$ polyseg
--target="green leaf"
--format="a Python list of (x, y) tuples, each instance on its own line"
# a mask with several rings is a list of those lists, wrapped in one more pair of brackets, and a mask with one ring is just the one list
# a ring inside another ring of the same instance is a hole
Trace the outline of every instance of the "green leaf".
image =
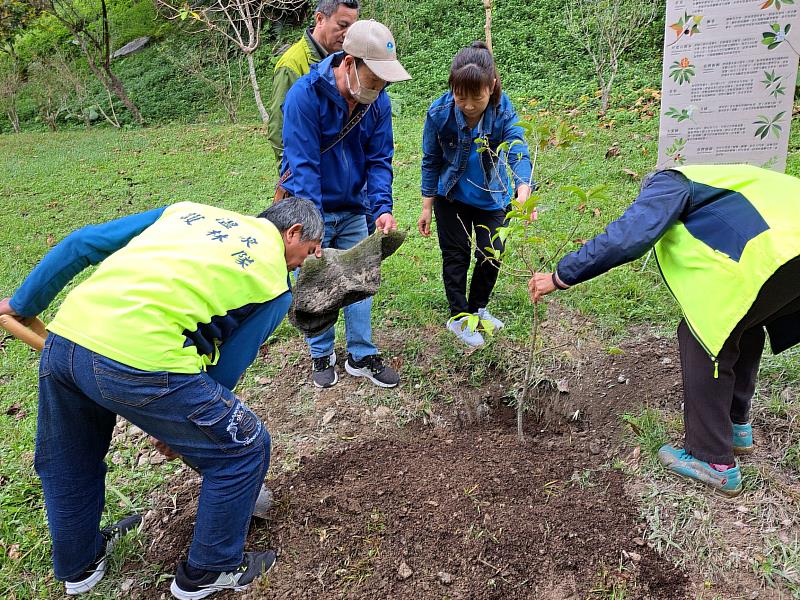
[(775, 23), (771, 25), (771, 27), (772, 31), (776, 32), (776, 33), (780, 31), (780, 25), (777, 23)]
[(584, 190), (576, 186), (570, 185), (568, 186), (564, 186), (560, 188), (562, 191), (569, 192), (575, 195), (583, 202), (587, 201), (587, 195)]

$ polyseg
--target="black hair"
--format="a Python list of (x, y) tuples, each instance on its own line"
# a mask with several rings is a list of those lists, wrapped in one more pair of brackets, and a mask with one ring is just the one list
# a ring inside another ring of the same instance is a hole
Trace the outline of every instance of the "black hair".
[(337, 10), (339, 5), (343, 5), (348, 8), (355, 9), (356, 11), (360, 11), (360, 4), (358, 0), (320, 0), (317, 4), (315, 12), (318, 12), (329, 18)]
[(484, 42), (475, 40), (470, 46), (463, 48), (457, 53), (452, 62), (448, 82), (451, 91), (468, 95), (478, 95), (487, 87), (492, 90), (490, 102), (495, 105), (499, 104), (502, 91), (500, 77), (496, 67), (493, 55)]

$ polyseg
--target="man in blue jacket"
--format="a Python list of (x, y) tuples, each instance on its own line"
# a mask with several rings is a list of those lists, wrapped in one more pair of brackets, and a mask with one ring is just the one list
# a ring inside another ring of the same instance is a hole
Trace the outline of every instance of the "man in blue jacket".
[[(368, 219), (374, 219), (376, 228), (386, 233), (397, 227), (392, 211), (393, 143), (391, 102), (385, 88), (388, 83), (411, 79), (397, 59), (394, 38), (388, 28), (373, 20), (355, 22), (344, 39), (343, 52), (335, 53), (316, 65), (289, 90), (284, 105), (283, 154), (281, 186), (289, 195), (314, 200), (325, 218), (324, 248), (349, 249), (368, 236)], [(344, 308), (348, 354), (344, 369), (353, 376), (365, 377), (380, 387), (395, 387), (399, 382), (399, 375), (383, 362), (371, 338), (371, 298)], [(338, 380), (334, 350), (335, 332), (332, 326), (327, 332), (307, 340), (311, 351), (314, 385), (323, 388), (332, 387)]]

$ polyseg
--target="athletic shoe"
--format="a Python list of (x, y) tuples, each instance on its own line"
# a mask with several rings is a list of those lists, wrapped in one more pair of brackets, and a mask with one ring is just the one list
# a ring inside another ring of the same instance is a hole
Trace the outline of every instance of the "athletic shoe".
[(352, 354), (348, 353), (348, 357), (345, 364), (346, 371), (351, 375), (357, 377), (367, 377), (371, 382), (380, 387), (389, 388), (397, 386), (399, 382), (399, 375), (394, 369), (384, 364), (382, 358), (378, 355), (370, 355), (365, 357), (359, 361), (354, 360)]
[(258, 577), (268, 572), (274, 566), (276, 559), (275, 551), (269, 550), (265, 552), (245, 552), (243, 563), (236, 569), (230, 572), (204, 571), (203, 575), (196, 579), (189, 577), (186, 571), (186, 562), (180, 563), (170, 588), (172, 595), (180, 600), (195, 600), (204, 598), (217, 592), (226, 590), (243, 591)]
[(484, 339), (481, 333), (470, 329), (468, 325), (468, 317), (466, 316), (457, 319), (451, 318), (446, 325), (449, 330), (454, 333), (459, 340), (471, 347), (481, 347), (484, 343)]
[(90, 591), (104, 576), (107, 566), (107, 556), (112, 550), (117, 541), (124, 535), (139, 525), (143, 518), (139, 515), (131, 515), (106, 528), (101, 529), (101, 533), (106, 541), (105, 546), (82, 574), (65, 582), (66, 595), (76, 595)]
[(316, 358), (312, 358), (312, 379), (315, 386), (319, 388), (330, 388), (338, 382), (338, 376), (335, 369), (336, 359), (335, 352), (330, 355)]
[(742, 477), (738, 464), (724, 471), (717, 471), (709, 463), (696, 459), (683, 449), (678, 449), (666, 444), (659, 449), (658, 456), (661, 463), (673, 474), (700, 482), (712, 488), (717, 492), (729, 497), (738, 496), (742, 491)]
[(749, 454), (753, 452), (753, 445), (752, 426), (749, 424), (739, 424), (733, 423), (733, 450), (734, 454)]
[(486, 309), (486, 308), (478, 309), (477, 313), (480, 319), (491, 322), (494, 327), (493, 332), (501, 330), (504, 326), (504, 322), (495, 317)]

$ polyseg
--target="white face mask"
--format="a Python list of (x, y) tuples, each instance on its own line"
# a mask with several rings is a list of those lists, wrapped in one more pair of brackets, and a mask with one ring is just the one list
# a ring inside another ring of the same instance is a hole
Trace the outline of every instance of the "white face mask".
[(347, 74), (347, 86), (349, 92), (358, 103), (368, 105), (374, 102), (378, 97), (381, 91), (367, 88), (364, 88), (360, 81), (357, 68), (355, 68), (355, 74), (358, 87), (357, 91), (354, 91), (351, 86), (349, 70)]

